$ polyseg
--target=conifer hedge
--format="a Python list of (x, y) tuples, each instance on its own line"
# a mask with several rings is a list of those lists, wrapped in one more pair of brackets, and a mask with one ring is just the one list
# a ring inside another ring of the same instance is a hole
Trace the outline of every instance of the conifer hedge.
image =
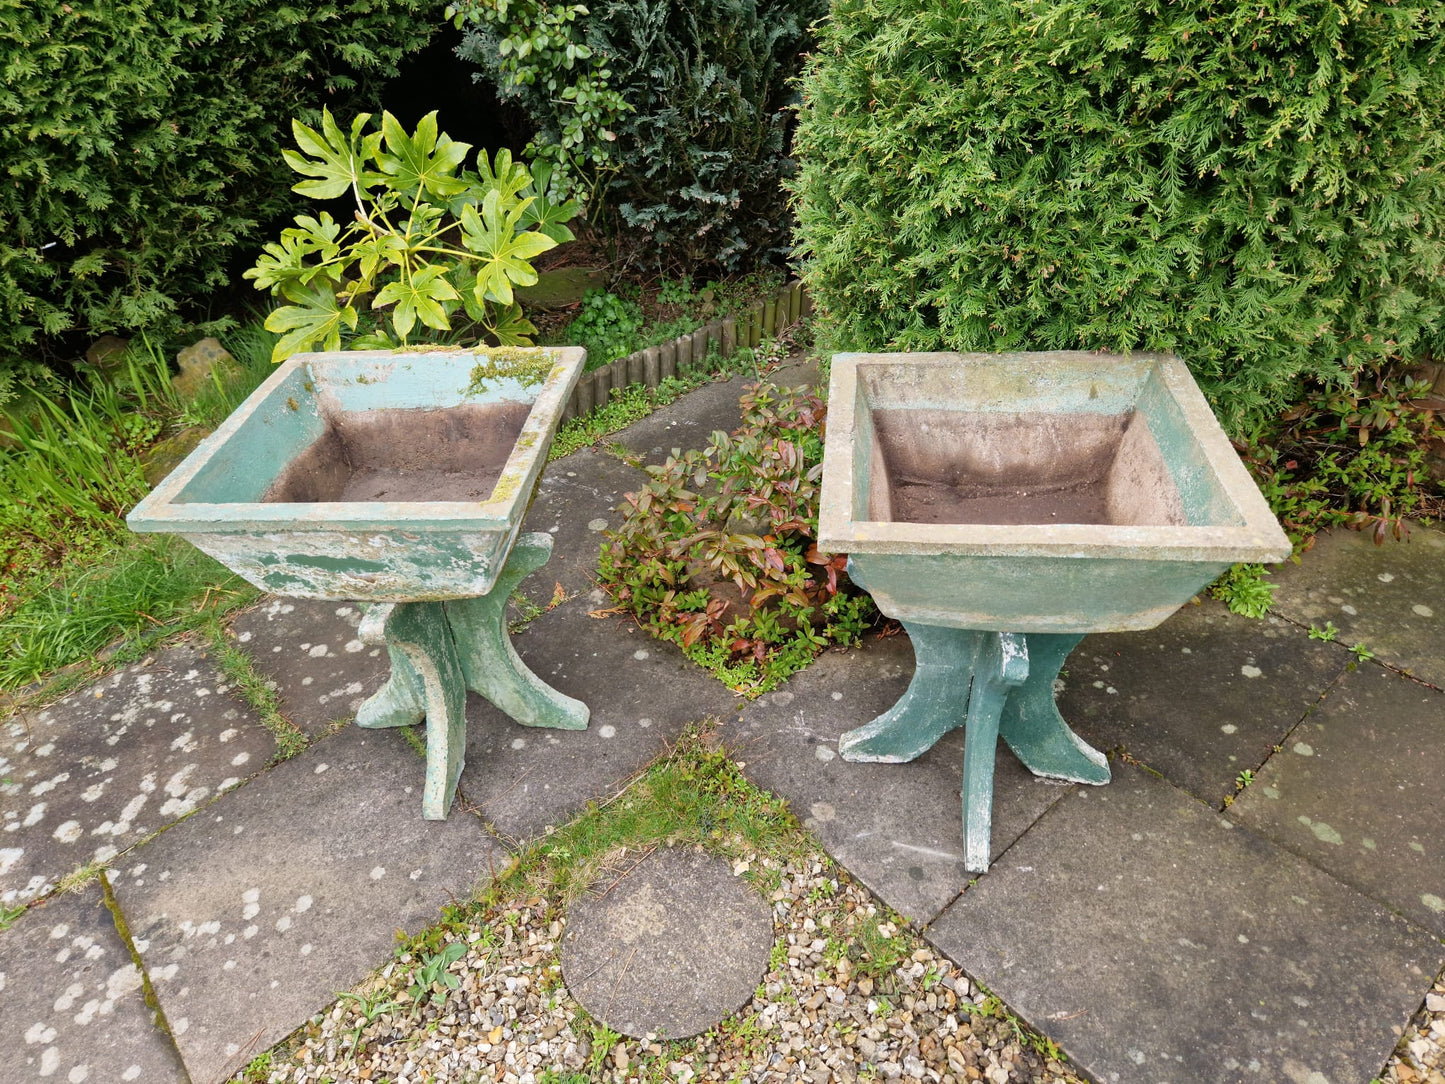
[(399, 59), (424, 45), (441, 17), (440, 6), (427, 0), (316, 0), (301, 5), (279, 0), (0, 0), (0, 390), (22, 359), (37, 359), (58, 335), (153, 327), (229, 280), (227, 261), (234, 247), (292, 204), (291, 177), (279, 155), (292, 116), (315, 117), (324, 103), (344, 110), (364, 79), (394, 74)]
[(1445, 7), (1436, 0), (1174, 0), (1023, 0), (920, 5), (912, 0), (838, 0), (803, 82), (805, 102), (795, 143), (800, 246), (828, 348), (988, 350), (1066, 348), (1174, 350), (1190, 364), (1227, 425), (1238, 432), (1287, 400), (1301, 376), (1335, 379), (1371, 360), (1445, 355)]

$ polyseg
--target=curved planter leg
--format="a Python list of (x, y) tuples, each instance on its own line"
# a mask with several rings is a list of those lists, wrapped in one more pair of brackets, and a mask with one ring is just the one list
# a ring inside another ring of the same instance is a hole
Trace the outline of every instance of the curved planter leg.
[(1005, 703), (1000, 723), (1000, 734), (1021, 762), (1036, 775), (1073, 782), (1097, 785), (1109, 782), (1111, 776), (1106, 757), (1079, 738), (1062, 718), (1055, 705), (1053, 683), (1069, 653), (1083, 637), (1071, 634), (1028, 634), (1026, 638), (1030, 657), (1030, 673), (1027, 681), (1010, 695)]
[(970, 683), (981, 642), (989, 633), (903, 622), (915, 652), (915, 670), (907, 690), (891, 709), (864, 725), (842, 734), (838, 742), (839, 754), (846, 760), (856, 762), (904, 763), (925, 753), (947, 732), (963, 724)]
[(383, 728), (413, 725), (421, 722), (426, 713), (425, 690), (422, 680), (399, 647), (386, 641), (385, 626), (395, 604), (378, 604), (370, 607), (364, 616), (359, 631), (359, 637), (364, 643), (386, 646), (391, 664), (390, 675), (386, 684), (363, 702), (357, 710), (356, 724), (365, 728)]
[(423, 817), (444, 820), (454, 799), (464, 760), (466, 740), (465, 700), (468, 689), (477, 692), (522, 725), (585, 730), (590, 712), (586, 705), (551, 688), (527, 668), (514, 651), (506, 630), (506, 603), (517, 583), (548, 560), (553, 540), (543, 533), (520, 536), (492, 592), (484, 597), (443, 602), (405, 602), (372, 607), (362, 621), (362, 641), (386, 644), (393, 667), (386, 685), (359, 707), (356, 723), (369, 728), (411, 725), (426, 719), (426, 775), (423, 796)]
[(467, 687), (484, 697), (521, 725), (572, 730), (585, 730), (590, 714), (586, 704), (558, 692), (533, 673), (517, 655), (506, 629), (506, 602), (519, 582), (549, 559), (552, 547), (550, 534), (532, 533), (520, 536), (491, 593), (479, 598), (452, 600), (445, 603)]
[(847, 761), (903, 763), (921, 756), (952, 728), (966, 726), (962, 790), (965, 867), (972, 872), (985, 872), (989, 862), (994, 761), (997, 741), (1001, 736), (1024, 765), (1037, 775), (1082, 783), (1106, 784), (1111, 776), (1105, 757), (1077, 737), (1062, 719), (1054, 703), (1053, 681), (1081, 635), (1023, 634), (957, 629), (903, 622), (915, 651), (915, 671), (907, 691), (889, 711), (839, 737), (839, 752)]
[(985, 873), (989, 866), (995, 756), (1001, 716), (1007, 699), (1029, 677), (1030, 659), (1023, 634), (984, 633), (974, 670), (972, 686), (969, 692), (961, 791), (966, 870)]
[(379, 609), (378, 620), (393, 662), (393, 672), (387, 684), (358, 710), (357, 722), (364, 726), (394, 726), (418, 721), (412, 699), (418, 692), (426, 722), (426, 771), (422, 803), (423, 817), (432, 820), (445, 819), (454, 798), (465, 754), (465, 685), (462, 669), (442, 602), (403, 602)]

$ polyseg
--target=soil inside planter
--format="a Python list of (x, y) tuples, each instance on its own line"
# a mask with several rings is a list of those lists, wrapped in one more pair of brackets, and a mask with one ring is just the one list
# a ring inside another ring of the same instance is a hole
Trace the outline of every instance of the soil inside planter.
[(1006, 413), (903, 409), (872, 410), (874, 444), (869, 499), (870, 520), (944, 524), (1042, 524), (1179, 525), (1186, 524), (1179, 493), (1145, 420), (1133, 412), (1111, 415), (1079, 413)]
[(467, 404), (443, 409), (393, 409), (341, 414), (328, 418), (323, 435), (294, 459), (262, 498), (268, 503), (483, 501), (489, 498), (532, 408), (528, 403)]

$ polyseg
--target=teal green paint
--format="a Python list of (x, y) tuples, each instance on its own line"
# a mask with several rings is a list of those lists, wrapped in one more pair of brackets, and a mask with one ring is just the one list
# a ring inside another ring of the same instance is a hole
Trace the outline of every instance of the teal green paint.
[(1222, 572), (1221, 563), (1118, 558), (1066, 557), (974, 556), (947, 553), (853, 553), (849, 569), (874, 597), (881, 611), (890, 616), (946, 627), (1053, 633), (1132, 630), (1152, 627)]
[(1107, 783), (1111, 775), (1104, 757), (1081, 740), (1065, 723), (1054, 704), (1053, 682), (1079, 636), (1029, 635), (936, 627), (904, 621), (915, 653), (915, 672), (907, 690), (892, 708), (865, 725), (841, 735), (838, 752), (848, 761), (899, 763), (915, 760), (952, 729), (966, 728), (961, 798), (966, 868), (973, 873), (986, 871), (989, 863), (994, 762), (997, 739), (1001, 736), (1024, 765), (1037, 775), (1091, 784)]
[(1165, 465), (1179, 493), (1187, 521), (1192, 525), (1224, 524), (1238, 526), (1243, 524), (1244, 518), (1228, 499), (1177, 402), (1167, 391), (1157, 372), (1145, 383), (1137, 406), (1159, 448)]
[(306, 390), (307, 371), (298, 368), (268, 394), (246, 418), (246, 423), (227, 442), (226, 455), (209, 457), (202, 468), (174, 499), (180, 504), (258, 502), (295, 455), (321, 438), (326, 424), (317, 404), (315, 392)]
[(521, 725), (574, 730), (585, 729), (590, 715), (586, 705), (551, 688), (531, 671), (516, 654), (506, 630), (505, 604), (518, 583), (548, 561), (552, 546), (551, 535), (537, 533), (520, 536), (493, 590), (484, 596), (440, 602), (404, 602), (371, 610), (363, 621), (363, 640), (386, 643), (393, 668), (387, 684), (358, 708), (357, 724), (369, 728), (411, 725), (425, 718), (427, 726), (427, 761), (422, 814), (428, 819), (445, 819), (453, 801), (465, 751), (465, 697), (468, 690), (478, 693)]
[(387, 563), (379, 560), (366, 560), (355, 558), (335, 557), (323, 555), (303, 555), (291, 555), (286, 559), (289, 564), (297, 567), (342, 573), (377, 573), (386, 571), (388, 567)]

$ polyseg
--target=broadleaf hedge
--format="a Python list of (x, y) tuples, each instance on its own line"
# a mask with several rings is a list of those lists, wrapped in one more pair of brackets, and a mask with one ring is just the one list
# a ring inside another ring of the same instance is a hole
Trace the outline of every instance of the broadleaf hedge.
[(1174, 350), (1189, 363), (1228, 426), (1238, 432), (1285, 402), (1304, 375), (1336, 382), (1376, 359), (1441, 356), (1445, 329), (1445, 9), (1433, 0), (1372, 3), (1325, 0), (1101, 0), (1021, 0), (928, 6), (897, 0), (838, 0), (803, 81), (805, 102), (795, 143), (800, 244), (826, 347), (983, 350), (1069, 348)]
[[(794, 87), (814, 21), (827, 14), (827, 0), (605, 0), (563, 9), (533, 0), (458, 0), (454, 7), (471, 23), (458, 54), (482, 67), (504, 96), (517, 100), (546, 138), (565, 145), (582, 109), (595, 107), (603, 122), (583, 126), (577, 168), (593, 177), (600, 196), (646, 259), (661, 265), (737, 268), (771, 260), (790, 249), (792, 222), (781, 182), (793, 172), (789, 149)], [(546, 44), (519, 61), (515, 49), (501, 49), (505, 40)]]
[(323, 105), (370, 97), (377, 79), (394, 74), (400, 58), (424, 45), (440, 19), (439, 6), (426, 0), (322, 0), (302, 5), (279, 0), (70, 0), (66, 4), (0, 0), (0, 382), (16, 367), (57, 347), (57, 337), (163, 325), (187, 305), (229, 282), (228, 263), (236, 246), (293, 205), (289, 174), (277, 154), (292, 115), (315, 118)]

